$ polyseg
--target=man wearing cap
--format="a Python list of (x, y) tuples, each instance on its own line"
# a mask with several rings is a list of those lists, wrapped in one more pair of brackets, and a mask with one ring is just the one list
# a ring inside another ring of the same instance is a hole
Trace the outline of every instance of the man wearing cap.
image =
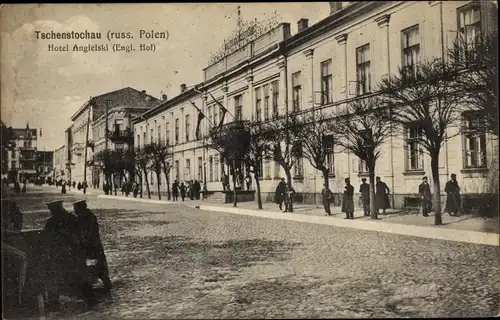
[(324, 187), (322, 190), (321, 194), (323, 205), (324, 205), (325, 215), (330, 216), (331, 216), (330, 203), (333, 199), (333, 194), (329, 188), (327, 183), (324, 183)]
[(350, 178), (346, 178), (345, 181), (345, 188), (343, 196), (342, 205), (342, 210), (340, 210), (346, 214), (346, 217), (343, 219), (354, 219), (354, 202), (353, 200), (354, 188), (350, 183)]
[(370, 216), (370, 194), (369, 185), (370, 184), (366, 183), (367, 178), (362, 178), (362, 183), (360, 187), (359, 191), (361, 195), (361, 199), (363, 207), (364, 212), (364, 216)]
[(461, 205), (460, 188), (456, 179), (456, 174), (452, 173), (451, 176), (451, 180), (446, 183), (445, 187), (445, 191), (447, 195), (446, 201), (445, 212), (448, 212), (450, 216), (458, 215)]
[[(106, 258), (100, 236), (98, 222), (96, 216), (87, 207), (86, 200), (81, 200), (73, 203), (75, 215), (76, 213), (80, 233), (82, 246), (86, 259), (97, 260), (97, 275), (103, 282), (105, 292), (109, 293), (111, 286)], [(84, 293), (91, 296), (91, 284), (87, 282), (84, 286)]]
[(422, 182), (419, 186), (419, 193), (421, 197), (422, 201), (422, 210), (424, 218), (430, 216), (427, 214), (431, 211), (432, 201), (432, 197), (430, 189), (430, 185), (428, 184), (427, 177), (422, 177)]
[(47, 221), (43, 233), (46, 245), (47, 254), (43, 255), (48, 259), (45, 261), (47, 268), (47, 278), (51, 280), (52, 287), (47, 289), (49, 293), (49, 307), (57, 308), (59, 305), (59, 292), (69, 290), (76, 292), (81, 282), (79, 276), (83, 270), (84, 264), (84, 259), (81, 250), (76, 217), (68, 212), (64, 209), (62, 199), (48, 203), (47, 205), (52, 215)]

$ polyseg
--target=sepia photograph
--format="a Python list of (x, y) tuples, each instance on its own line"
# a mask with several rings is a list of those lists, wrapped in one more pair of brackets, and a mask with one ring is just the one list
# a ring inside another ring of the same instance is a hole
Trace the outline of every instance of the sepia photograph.
[(413, 1), (161, 3), (0, 4), (1, 218), (2, 318), (10, 320), (178, 319), (479, 318), (500, 316), (499, 111), (498, 100), (498, 1)]

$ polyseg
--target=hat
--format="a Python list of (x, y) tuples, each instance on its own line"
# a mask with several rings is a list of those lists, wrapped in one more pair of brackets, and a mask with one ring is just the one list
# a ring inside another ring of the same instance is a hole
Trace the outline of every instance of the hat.
[(60, 204), (61, 206), (64, 201), (62, 200), (55, 200), (51, 202), (50, 202), (47, 203), (48, 208), (49, 207), (54, 207)]
[(427, 176), (425, 176), (421, 179), (423, 180), (427, 180), (428, 179)]
[(86, 200), (79, 200), (75, 202), (74, 201), (73, 206), (81, 206), (85, 204), (86, 204)]
[(368, 180), (365, 178), (360, 179), (363, 181), (364, 181)]

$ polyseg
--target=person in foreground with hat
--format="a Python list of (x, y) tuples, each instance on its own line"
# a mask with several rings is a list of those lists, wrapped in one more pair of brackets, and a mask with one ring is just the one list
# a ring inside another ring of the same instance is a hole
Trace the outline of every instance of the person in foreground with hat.
[(367, 179), (366, 178), (362, 178), (362, 182), (359, 189), (361, 196), (362, 205), (363, 205), (364, 216), (370, 216), (370, 186), (367, 182), (366, 184)]
[(422, 201), (422, 212), (424, 217), (428, 217), (432, 207), (432, 196), (430, 188), (427, 177), (422, 177), (422, 182), (419, 186), (419, 193), (421, 197)]
[[(75, 213), (77, 217), (77, 221), (79, 229), (83, 251), (86, 259), (96, 263), (95, 266), (97, 272), (97, 276), (102, 280), (104, 287), (104, 292), (109, 293), (111, 289), (111, 283), (106, 258), (100, 236), (98, 222), (96, 216), (88, 208), (85, 200), (80, 200), (73, 204)], [(86, 281), (83, 286), (84, 295), (88, 298), (92, 298), (92, 283)]]
[(459, 214), (461, 206), (460, 188), (456, 179), (456, 174), (452, 173), (451, 176), (451, 180), (446, 183), (445, 187), (445, 191), (447, 195), (446, 201), (445, 212), (448, 212), (450, 216), (456, 216)]
[(64, 209), (62, 200), (57, 200), (47, 204), (49, 210), (52, 215), (47, 221), (43, 233), (45, 244), (44, 249), (48, 252), (43, 256), (48, 260), (45, 261), (47, 268), (47, 279), (51, 279), (51, 287), (46, 289), (49, 294), (48, 309), (57, 309), (59, 306), (59, 295), (62, 291), (79, 292), (79, 287), (81, 283), (80, 275), (82, 274), (84, 263), (84, 257), (81, 250), (80, 242), (76, 217), (68, 212)]
[(345, 188), (343, 196), (342, 206), (342, 210), (346, 215), (347, 216), (343, 219), (354, 219), (354, 202), (353, 200), (354, 188), (350, 183), (350, 178), (346, 178), (345, 181)]

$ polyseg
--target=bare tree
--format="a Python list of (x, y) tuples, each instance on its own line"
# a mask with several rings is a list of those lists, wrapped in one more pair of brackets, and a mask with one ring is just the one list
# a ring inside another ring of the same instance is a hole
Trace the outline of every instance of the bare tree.
[(375, 171), (376, 163), (380, 155), (380, 148), (386, 140), (391, 134), (390, 109), (382, 105), (379, 99), (371, 97), (357, 99), (351, 102), (345, 108), (341, 109), (335, 113), (335, 126), (333, 126), (335, 137), (335, 143), (344, 149), (351, 152), (366, 164), (369, 172), (370, 190), (370, 210), (372, 219), (378, 219), (378, 215), (375, 204)]
[[(284, 169), (288, 186), (292, 188), (292, 178), (291, 171), (297, 160), (297, 158), (302, 156), (302, 147), (300, 141), (300, 133), (303, 127), (303, 123), (296, 114), (288, 114), (280, 118), (269, 123), (269, 129), (272, 133), (269, 135), (272, 151), (272, 158)], [(289, 211), (293, 213), (293, 205), (291, 202)]]
[(142, 168), (140, 162), (136, 159), (138, 159), (139, 149), (131, 149), (134, 161), (134, 179), (136, 176), (139, 180), (140, 194), (140, 198), (142, 198), (143, 194), (143, 175)]
[(442, 145), (451, 136), (447, 134), (448, 129), (459, 125), (461, 115), (458, 102), (454, 94), (450, 79), (454, 76), (440, 58), (430, 61), (424, 61), (419, 68), (415, 66), (400, 68), (396, 74), (382, 80), (379, 86), (381, 96), (391, 109), (391, 120), (396, 128), (403, 129), (405, 134), (410, 129), (415, 130), (420, 137), (420, 144), (431, 157), (431, 167), (434, 189), (434, 198), (435, 224), (442, 225), (439, 168), (439, 157)]
[(269, 156), (270, 152), (269, 136), (270, 132), (266, 125), (261, 122), (247, 122), (245, 125), (246, 129), (249, 133), (249, 147), (244, 161), (254, 175), (256, 186), (258, 206), (258, 209), (263, 209), (260, 185), (260, 179), (262, 176), (261, 170), (264, 159)]
[(296, 126), (301, 129), (296, 131), (302, 143), (304, 157), (307, 159), (314, 168), (322, 172), (325, 184), (329, 187), (329, 178), (332, 173), (329, 166), (328, 157), (333, 151), (333, 127), (337, 125), (335, 121), (332, 121), (332, 117), (323, 111), (319, 110), (317, 111), (313, 111), (301, 117), (298, 121), (302, 122), (300, 126)]
[[(137, 165), (140, 169), (141, 174), (144, 179), (149, 200), (150, 198), (151, 200), (151, 194), (149, 185), (148, 174), (150, 171), (150, 159), (151, 155), (146, 152), (145, 148), (141, 149), (137, 148), (135, 155), (136, 155), (135, 162), (136, 160)], [(141, 184), (141, 196), (142, 194), (142, 182)]]
[(484, 128), (477, 128), (494, 134), (498, 137), (499, 133), (498, 122), (499, 111), (498, 100), (498, 33), (496, 29), (483, 33), (478, 33), (475, 38), (467, 39), (462, 36), (457, 36), (452, 47), (447, 50), (448, 60), (448, 67), (453, 73), (452, 84), (457, 97), (473, 111), (479, 111), (484, 118)]
[(233, 171), (234, 206), (237, 207), (236, 176), (236, 169), (245, 159), (249, 150), (250, 138), (250, 133), (244, 121), (236, 121), (226, 125), (214, 128), (209, 132), (210, 142), (210, 147), (218, 151), (223, 159), (225, 159), (232, 169)]
[(167, 187), (167, 196), (170, 200), (170, 188), (169, 175), (171, 167), (172, 167), (169, 161), (172, 156), (172, 151), (170, 146), (165, 142), (161, 142), (159, 143), (152, 143), (146, 146), (145, 147), (145, 152), (151, 156), (151, 161), (150, 166), (151, 170), (155, 172), (158, 182), (157, 186), (159, 199), (161, 199), (160, 190), (160, 186), (161, 176), (162, 172), (165, 175)]

